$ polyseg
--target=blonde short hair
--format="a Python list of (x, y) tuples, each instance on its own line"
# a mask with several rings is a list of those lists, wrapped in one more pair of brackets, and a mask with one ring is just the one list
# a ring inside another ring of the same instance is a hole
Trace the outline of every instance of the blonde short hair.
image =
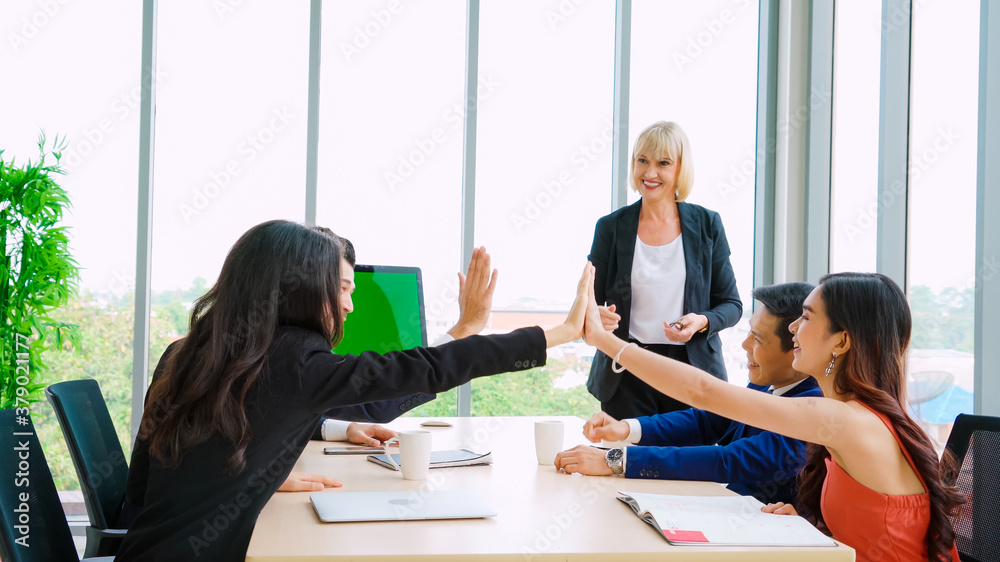
[(640, 154), (644, 154), (651, 159), (658, 159), (664, 154), (670, 159), (677, 163), (678, 169), (676, 181), (676, 201), (680, 202), (686, 200), (693, 187), (694, 177), (693, 161), (689, 141), (686, 135), (679, 125), (674, 122), (659, 121), (645, 128), (636, 139), (630, 164), (630, 178), (632, 190), (639, 191), (633, 176), (636, 157)]

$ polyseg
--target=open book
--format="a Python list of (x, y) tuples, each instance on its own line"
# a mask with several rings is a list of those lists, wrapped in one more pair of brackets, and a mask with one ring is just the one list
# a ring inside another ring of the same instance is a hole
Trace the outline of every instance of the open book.
[(618, 499), (630, 506), (641, 519), (651, 525), (672, 544), (681, 545), (785, 546), (836, 546), (836, 542), (822, 533), (802, 517), (761, 512), (762, 503), (750, 496), (681, 496), (639, 493), (620, 491)]
[[(429, 469), (462, 466), (473, 466), (488, 465), (492, 464), (492, 457), (490, 452), (482, 453), (476, 453), (467, 449), (461, 449), (457, 450), (432, 451), (431, 455)], [(371, 455), (367, 457), (368, 460), (384, 467), (396, 470), (384, 454), (380, 455)], [(401, 463), (400, 454), (393, 454), (392, 457), (397, 464)]]

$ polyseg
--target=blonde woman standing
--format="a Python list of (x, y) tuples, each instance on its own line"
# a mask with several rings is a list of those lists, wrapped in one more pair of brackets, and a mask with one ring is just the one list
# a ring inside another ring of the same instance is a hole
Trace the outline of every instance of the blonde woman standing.
[[(595, 265), (595, 290), (604, 326), (621, 339), (633, 342), (657, 354), (691, 364), (727, 381), (719, 332), (736, 324), (743, 312), (730, 260), (730, 250), (719, 213), (685, 202), (693, 187), (694, 169), (690, 145), (686, 135), (677, 123), (660, 121), (642, 131), (635, 142), (630, 169), (631, 186), (641, 199), (598, 220), (589, 260)], [(602, 403), (602, 410), (618, 419), (658, 414), (684, 408), (685, 404), (660, 393), (614, 363), (613, 359), (598, 351), (591, 368), (587, 389)]]

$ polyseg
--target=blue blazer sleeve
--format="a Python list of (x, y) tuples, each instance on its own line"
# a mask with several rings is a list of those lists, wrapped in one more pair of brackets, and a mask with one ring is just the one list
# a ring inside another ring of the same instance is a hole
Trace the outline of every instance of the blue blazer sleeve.
[[(731, 420), (710, 412), (693, 408), (684, 410), (637, 418), (642, 429), (641, 438), (637, 445), (645, 447), (708, 445), (718, 442), (722, 437), (731, 423)], [(630, 448), (629, 455), (633, 454)]]
[(625, 477), (640, 477), (682, 480), (708, 480), (723, 483), (739, 482), (744, 483), (770, 482), (794, 477), (804, 462), (806, 445), (802, 442), (771, 432), (765, 432), (738, 440), (724, 446), (709, 445), (686, 447), (628, 447)]

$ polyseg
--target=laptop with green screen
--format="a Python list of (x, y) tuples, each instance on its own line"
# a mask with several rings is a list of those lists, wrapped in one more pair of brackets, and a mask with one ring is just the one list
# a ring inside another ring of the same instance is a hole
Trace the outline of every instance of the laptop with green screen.
[(418, 267), (367, 265), (356, 265), (355, 270), (355, 290), (352, 296), (355, 310), (346, 317), (344, 338), (333, 351), (338, 354), (359, 354), (366, 351), (381, 353), (427, 346), (421, 271)]

